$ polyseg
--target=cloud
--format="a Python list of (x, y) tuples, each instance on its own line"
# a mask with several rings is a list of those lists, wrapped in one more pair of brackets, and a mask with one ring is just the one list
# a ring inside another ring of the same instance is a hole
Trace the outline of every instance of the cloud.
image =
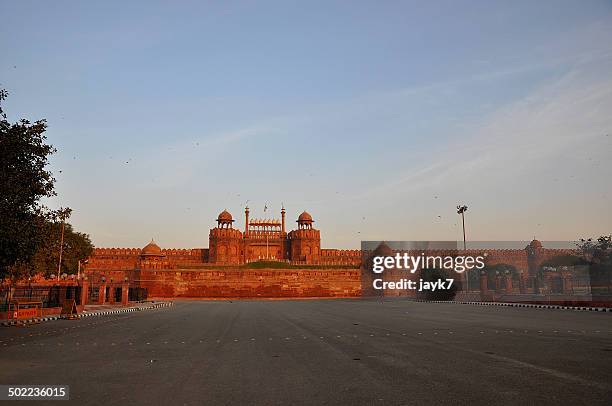
[[(405, 169), (403, 173), (391, 173), (379, 183), (360, 192), (344, 197), (348, 200), (370, 199), (375, 200), (381, 196), (401, 195), (405, 189), (416, 194), (420, 188), (435, 185), (442, 187), (457, 183), (458, 176), (464, 179), (475, 176), (482, 179), (502, 175), (517, 176), (527, 173), (536, 173), (551, 165), (558, 166), (560, 160), (573, 160), (572, 151), (578, 146), (588, 146), (590, 141), (600, 139), (608, 132), (612, 131), (612, 79), (609, 74), (612, 69), (612, 55), (604, 53), (579, 64), (560, 77), (530, 92), (522, 98), (500, 108), (481, 119), (471, 133), (451, 140), (442, 147), (443, 153), (431, 154), (424, 165)], [(595, 155), (600, 144), (592, 143), (590, 149)], [(612, 164), (609, 160), (605, 164), (609, 169)]]

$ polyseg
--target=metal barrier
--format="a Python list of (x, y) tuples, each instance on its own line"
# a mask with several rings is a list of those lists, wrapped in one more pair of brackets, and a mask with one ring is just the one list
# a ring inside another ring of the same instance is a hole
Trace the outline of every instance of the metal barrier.
[(75, 300), (77, 304), (81, 304), (81, 286), (59, 286), (16, 286), (12, 287), (4, 286), (0, 288), (0, 312), (9, 311), (10, 303), (14, 301), (25, 302), (41, 302), (43, 308), (58, 307), (66, 300)]
[(27, 319), (37, 318), (41, 318), (43, 314), (42, 307), (42, 302), (38, 301), (28, 301), (14, 300), (9, 302), (8, 309), (8, 317), (12, 319), (22, 320)]

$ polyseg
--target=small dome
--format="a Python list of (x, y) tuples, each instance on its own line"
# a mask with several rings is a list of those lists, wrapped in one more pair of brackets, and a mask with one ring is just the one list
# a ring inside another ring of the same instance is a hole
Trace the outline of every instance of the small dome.
[(150, 243), (145, 246), (141, 251), (141, 255), (147, 255), (154, 256), (152, 255), (161, 256), (163, 255), (163, 253), (160, 247), (155, 243), (153, 239), (152, 239)]
[(539, 240), (535, 239), (531, 241), (529, 245), (532, 248), (542, 248), (542, 244)]
[(393, 256), (394, 254), (393, 250), (392, 250), (386, 242), (382, 241), (374, 250), (372, 254), (372, 256)]
[(219, 214), (217, 221), (228, 222), (233, 222), (233, 217), (226, 209)]
[(305, 211), (304, 212), (300, 214), (297, 221), (300, 222), (313, 222), (313, 219), (311, 215)]

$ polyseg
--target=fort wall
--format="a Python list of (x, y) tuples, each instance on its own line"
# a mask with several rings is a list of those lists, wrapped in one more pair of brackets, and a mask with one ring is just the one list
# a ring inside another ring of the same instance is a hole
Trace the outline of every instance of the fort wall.
[[(154, 266), (156, 258), (140, 258), (141, 248), (96, 248), (93, 254), (89, 259), (87, 268), (94, 270), (132, 270), (137, 268), (144, 269), (148, 267), (176, 269), (186, 266), (201, 266), (218, 264), (233, 263), (228, 261), (210, 261), (209, 256), (209, 250), (201, 248), (191, 249), (162, 249), (163, 256), (157, 262), (164, 266)], [(526, 249), (483, 249), (481, 250), (453, 251), (448, 254), (456, 254), (476, 256), (481, 255), (486, 252), (487, 256), (486, 262), (490, 265), (499, 264), (506, 264), (515, 266), (519, 270), (529, 270), (528, 255)], [(362, 250), (319, 249), (314, 247), (311, 253), (320, 253), (316, 261), (294, 260), (292, 264), (314, 264), (324, 266), (359, 266), (362, 259)], [(542, 262), (556, 256), (578, 254), (577, 250), (567, 249), (549, 249), (541, 248), (537, 254), (538, 261)], [(445, 251), (428, 251), (429, 256), (435, 253), (443, 256)], [(414, 255), (419, 254), (415, 250)], [(304, 258), (301, 254), (298, 258)]]
[(89, 279), (94, 286), (102, 283), (102, 275), (108, 281), (122, 281), (127, 277), (131, 285), (147, 288), (149, 298), (261, 298), (318, 297), (355, 297), (361, 295), (360, 272), (359, 268), (351, 269), (248, 269), (237, 267), (226, 268), (198, 269), (177, 269), (125, 271), (119, 270), (97, 271), (89, 271)]
[[(209, 230), (209, 248), (181, 249), (162, 249), (153, 240), (143, 248), (96, 248), (89, 259), (84, 271), (94, 279), (104, 275), (106, 281), (120, 282), (128, 278), (131, 284), (147, 288), (151, 297), (349, 297), (360, 295), (360, 268), (365, 253), (359, 250), (321, 249), (321, 232), (313, 226), (315, 222), (310, 214), (304, 211), (297, 218), (297, 229), (286, 232), (285, 209), (281, 209), (281, 219), (250, 219), (248, 206), (245, 210), (245, 231), (234, 228), (234, 219), (226, 209), (217, 216), (217, 226)], [(574, 250), (545, 249), (539, 241), (533, 240), (523, 249), (498, 249), (438, 251), (427, 250), (427, 255), (452, 256), (480, 256), (486, 253), (485, 263), (489, 265), (505, 264), (514, 266), (519, 272), (522, 284), (537, 290), (535, 285), (541, 264), (548, 259), (558, 255), (577, 254)], [(257, 261), (278, 261), (278, 266), (267, 265), (243, 266)], [(379, 248), (387, 249), (385, 256), (396, 254), (387, 245), (381, 244)], [(421, 251), (411, 251), (410, 255), (421, 256)], [(496, 286), (504, 284), (496, 280), (489, 283)], [(272, 269), (256, 269), (258, 266), (268, 266)], [(506, 283), (510, 292), (512, 287), (510, 281)]]

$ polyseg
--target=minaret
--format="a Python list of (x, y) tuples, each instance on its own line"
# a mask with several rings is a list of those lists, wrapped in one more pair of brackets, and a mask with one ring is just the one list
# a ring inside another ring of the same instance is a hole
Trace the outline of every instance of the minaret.
[(245, 237), (248, 237), (249, 225), (249, 210), (248, 206), (246, 206), (245, 211), (245, 229), (244, 233)]
[(285, 233), (285, 211), (284, 206), (282, 206), (281, 213), (281, 219), (282, 233)]

